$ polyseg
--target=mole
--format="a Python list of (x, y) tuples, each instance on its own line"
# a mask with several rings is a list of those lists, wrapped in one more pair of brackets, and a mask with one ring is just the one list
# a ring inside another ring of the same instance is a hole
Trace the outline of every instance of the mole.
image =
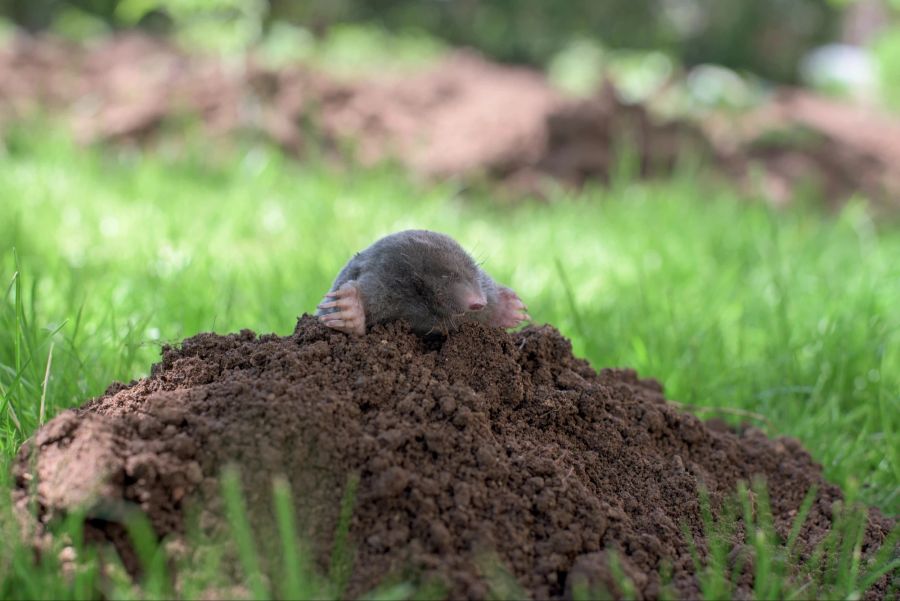
[(351, 258), (340, 272), (315, 313), (326, 326), (348, 334), (363, 335), (367, 326), (405, 319), (410, 324), (413, 332), (421, 336), (450, 333), (467, 321), (474, 321), (501, 328), (512, 328), (530, 319), (525, 306), (514, 291), (495, 282), (454, 239), (444, 234), (426, 230), (406, 230), (383, 237)]

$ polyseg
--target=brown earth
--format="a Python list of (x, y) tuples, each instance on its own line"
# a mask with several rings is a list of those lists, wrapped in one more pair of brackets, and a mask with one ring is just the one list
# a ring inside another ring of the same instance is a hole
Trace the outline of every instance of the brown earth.
[[(201, 508), (199, 524), (212, 532), (222, 526), (217, 477), (224, 464), (239, 464), (260, 542), (268, 540), (272, 476), (284, 473), (293, 488), (296, 507), (321, 565), (326, 565), (347, 474), (358, 474), (359, 484), (350, 532), (355, 558), (348, 594), (357, 596), (390, 577), (443, 580), (453, 598), (485, 598), (484, 556), (491, 552), (532, 598), (570, 598), (572, 584), (580, 579), (618, 592), (606, 559), (614, 551), (641, 598), (657, 598), (661, 592), (659, 571), (664, 561), (673, 567), (672, 585), (682, 598), (696, 598), (700, 591), (682, 525), (698, 537), (703, 533), (697, 487), (707, 487), (716, 512), (740, 482), (761, 475), (768, 483), (777, 532), (786, 535), (807, 490), (814, 485), (819, 492), (800, 535), (798, 549), (806, 554), (826, 535), (840, 490), (824, 481), (820, 468), (794, 439), (770, 439), (753, 427), (732, 431), (722, 423), (705, 423), (667, 403), (658, 382), (639, 379), (632, 370), (593, 370), (552, 326), (534, 327), (512, 334), (471, 324), (444, 340), (422, 341), (402, 323), (379, 326), (360, 339), (338, 334), (305, 315), (291, 337), (201, 334), (185, 340), (179, 348), (167, 348), (147, 379), (111, 387), (105, 395), (49, 421), (22, 450), (14, 467), (17, 506), (27, 515), (30, 499), (36, 500), (38, 530), (79, 505), (87, 505), (90, 536), (115, 542), (131, 571), (138, 568), (118, 520), (127, 504), (142, 508), (159, 536), (181, 537), (190, 508)], [(871, 510), (861, 550), (867, 556), (882, 543), (894, 522)], [(749, 570), (739, 579), (737, 596), (746, 597), (753, 583)], [(884, 598), (888, 579), (883, 578), (866, 596)], [(741, 550), (744, 536), (738, 531), (734, 543)]]
[(800, 89), (785, 88), (779, 91), (769, 103), (750, 113), (726, 120), (711, 120), (704, 124), (704, 130), (710, 137), (725, 170), (748, 185), (754, 176), (750, 172), (754, 167), (762, 174), (760, 192), (777, 204), (789, 203), (798, 188), (815, 186), (829, 205), (839, 207), (856, 193), (872, 200), (878, 208), (896, 210), (900, 204), (900, 119), (868, 106), (847, 104)]
[(657, 119), (647, 106), (623, 104), (609, 84), (588, 100), (562, 98), (539, 71), (495, 64), (469, 51), (456, 51), (429, 68), (401, 75), (385, 73), (342, 79), (301, 64), (279, 69), (264, 67), (252, 56), (238, 64), (186, 53), (163, 40), (126, 33), (89, 45), (78, 45), (53, 38), (18, 36), (0, 50), (0, 127), (45, 111), (60, 112), (82, 142), (111, 141), (144, 143), (168, 131), (183, 131), (184, 117), (197, 119), (210, 137), (247, 133), (269, 139), (299, 158), (313, 147), (340, 161), (357, 160), (365, 164), (395, 159), (420, 177), (500, 180), (513, 194), (544, 194), (553, 181), (576, 186), (592, 180), (607, 181), (614, 167), (617, 142), (625, 141), (635, 149), (641, 176), (668, 175), (684, 156), (700, 156), (720, 174), (737, 181), (745, 191), (781, 204), (790, 201), (798, 191), (814, 186), (833, 206), (860, 192), (882, 207), (897, 209), (900, 196), (900, 159), (896, 142), (900, 119), (795, 91), (786, 91), (754, 114), (689, 121)]

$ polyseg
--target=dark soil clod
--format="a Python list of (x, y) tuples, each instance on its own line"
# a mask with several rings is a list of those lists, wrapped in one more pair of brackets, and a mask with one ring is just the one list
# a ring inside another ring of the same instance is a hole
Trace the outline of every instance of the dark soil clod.
[[(606, 562), (613, 551), (640, 599), (660, 596), (659, 570), (664, 557), (672, 567), (672, 585), (683, 598), (696, 598), (700, 590), (682, 526), (703, 537), (698, 488), (702, 483), (716, 508), (735, 491), (738, 482), (762, 475), (769, 486), (776, 530), (785, 537), (809, 487), (819, 490), (797, 547), (810, 549), (826, 534), (839, 490), (823, 481), (821, 470), (794, 439), (770, 439), (752, 427), (737, 433), (716, 423), (713, 428), (667, 404), (658, 382), (639, 379), (633, 370), (595, 370), (572, 355), (570, 343), (550, 326), (532, 327), (516, 334), (470, 325), (438, 344), (421, 341), (402, 323), (377, 328), (359, 339), (330, 331), (311, 317), (303, 316), (291, 337), (202, 334), (166, 350), (151, 376), (126, 386), (112, 386), (106, 395), (52, 419), (23, 449), (15, 466), (17, 504), (25, 511), (33, 481), (41, 525), (85, 502), (93, 530), (121, 545), (123, 532), (110, 509), (128, 503), (140, 506), (159, 535), (182, 536), (190, 508), (201, 508), (200, 524), (212, 530), (222, 524), (217, 477), (225, 464), (238, 463), (261, 543), (271, 509), (272, 476), (283, 473), (293, 487), (296, 510), (321, 564), (325, 566), (348, 474), (360, 476), (350, 533), (355, 559), (347, 595), (360, 595), (391, 576), (442, 579), (452, 598), (484, 598), (488, 591), (481, 560), (490, 552), (532, 598), (570, 597), (577, 580), (621, 594)], [(870, 554), (885, 538), (893, 521), (871, 510), (862, 551)], [(738, 581), (739, 594), (749, 595), (753, 575)], [(877, 585), (868, 595), (886, 595)]]

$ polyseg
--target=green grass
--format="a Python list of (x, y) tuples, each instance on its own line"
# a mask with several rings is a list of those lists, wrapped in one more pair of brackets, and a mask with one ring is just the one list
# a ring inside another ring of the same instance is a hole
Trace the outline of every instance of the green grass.
[[(299, 313), (311, 311), (349, 255), (383, 234), (413, 226), (440, 230), (459, 238), (496, 278), (520, 292), (536, 321), (554, 324), (595, 367), (628, 366), (665, 383), (668, 397), (695, 407), (753, 412), (768, 433), (798, 437), (836, 485), (859, 490), (859, 500), (896, 515), (900, 470), (900, 226), (873, 223), (861, 204), (852, 204), (837, 216), (802, 207), (782, 212), (701, 187), (688, 169), (665, 183), (639, 184), (620, 177), (613, 186), (551, 200), (499, 206), (483, 192), (448, 184), (416, 188), (394, 169), (340, 170), (315, 162), (297, 165), (264, 146), (224, 149), (166, 146), (151, 155), (132, 150), (85, 151), (56, 135), (19, 130), (8, 137), (0, 169), (0, 479), (9, 488), (8, 461), (41, 421), (42, 398), (47, 418), (102, 392), (112, 380), (129, 380), (147, 374), (163, 342), (176, 342), (199, 331), (231, 332), (243, 328), (289, 334)], [(13, 537), (0, 543), (0, 573), (25, 561)], [(249, 590), (261, 593), (261, 583), (249, 579)]]

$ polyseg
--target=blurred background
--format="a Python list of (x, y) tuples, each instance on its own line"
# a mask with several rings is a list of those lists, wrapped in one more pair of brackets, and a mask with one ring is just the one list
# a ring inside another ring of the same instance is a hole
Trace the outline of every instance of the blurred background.
[(0, 0), (0, 275), (7, 284), (0, 311), (0, 445), (9, 457), (46, 416), (101, 393), (111, 381), (146, 375), (164, 345), (205, 330), (291, 333), (297, 315), (312, 310), (347, 258), (382, 235), (405, 228), (424, 227), (450, 233), (526, 301), (536, 321), (558, 327), (595, 367), (628, 366), (665, 384), (667, 396), (694, 410), (800, 438), (835, 483), (860, 489), (863, 500), (895, 513), (900, 502), (900, 302), (900, 0), (169, 0)]
[(876, 88), (887, 102), (898, 102), (898, 1), (888, 0), (614, 0), (603, 2), (572, 0), (562, 11), (557, 3), (545, 0), (520, 0), (516, 2), (494, 2), (483, 0), (346, 0), (293, 2), (288, 0), (2, 0), (0, 12), (9, 24), (34, 32), (50, 30), (64, 36), (82, 38), (134, 27), (156, 33), (175, 34), (203, 46), (239, 51), (258, 43), (290, 26), (298, 28), (295, 34), (320, 40), (351, 23), (389, 32), (433, 37), (447, 44), (475, 47), (495, 60), (545, 67), (580, 48), (656, 51), (688, 68), (703, 64), (716, 64), (744, 75), (754, 75), (774, 82), (825, 85), (826, 74), (833, 76), (837, 86), (864, 81), (869, 92)]
[(369, 164), (395, 158), (417, 175), (445, 177), (486, 173), (504, 180), (515, 193), (545, 194), (557, 182), (609, 181), (618, 146), (631, 146), (641, 175), (668, 174), (687, 152), (748, 191), (781, 205), (813, 189), (832, 207), (860, 191), (874, 204), (897, 206), (900, 193), (900, 130), (889, 114), (900, 108), (900, 3), (896, 0), (613, 0), (606, 2), (574, 0), (563, 10), (550, 1), (491, 2), (479, 0), (348, 0), (298, 2), (269, 0), (1, 0), (0, 35), (5, 50), (0, 57), (0, 123), (18, 122), (47, 112), (67, 119), (78, 141), (152, 141), (161, 131), (181, 131), (200, 120), (208, 134), (256, 135), (297, 156), (314, 150)]
[(562, 11), (557, 3), (545, 0), (498, 2), (483, 0), (346, 0), (294, 2), (290, 0), (2, 0), (0, 8), (7, 32), (15, 26), (33, 33), (49, 31), (68, 38), (83, 39), (136, 28), (150, 33), (172, 35), (197, 47), (237, 53), (267, 41), (274, 43), (289, 35), (301, 43), (292, 50), (299, 53), (335, 35), (365, 43), (363, 38), (391, 32), (426, 44), (427, 37), (454, 46), (470, 46), (499, 61), (548, 68), (579, 58), (599, 60), (605, 51), (626, 50), (660, 54), (676, 65), (690, 69), (704, 64), (722, 66), (742, 78), (762, 78), (770, 82), (813, 85), (837, 93), (866, 94), (896, 108), (900, 102), (900, 32), (898, 0), (609, 0), (605, 2), (571, 0)]

